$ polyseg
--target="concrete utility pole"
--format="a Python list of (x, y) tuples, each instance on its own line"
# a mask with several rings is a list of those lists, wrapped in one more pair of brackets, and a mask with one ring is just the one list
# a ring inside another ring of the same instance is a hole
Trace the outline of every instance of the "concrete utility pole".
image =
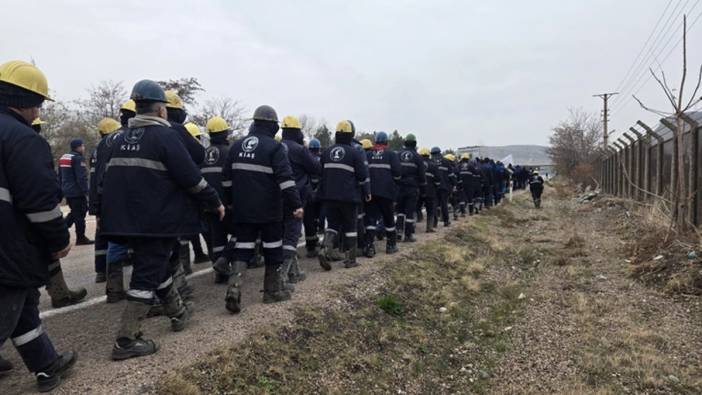
[(604, 147), (608, 147), (608, 141), (609, 137), (608, 130), (608, 123), (609, 119), (608, 118), (609, 114), (608, 111), (608, 99), (613, 96), (619, 93), (617, 92), (612, 92), (610, 93), (605, 93), (601, 94), (593, 95), (593, 97), (599, 97), (603, 99), (603, 103), (604, 107), (603, 112), (603, 142)]

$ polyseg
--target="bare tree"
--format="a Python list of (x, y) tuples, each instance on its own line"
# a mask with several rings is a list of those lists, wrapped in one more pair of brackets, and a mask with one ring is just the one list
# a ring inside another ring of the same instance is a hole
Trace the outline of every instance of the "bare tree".
[(79, 100), (84, 117), (95, 123), (105, 117), (110, 117), (114, 119), (118, 118), (121, 104), (127, 100), (127, 93), (122, 82), (103, 81), (88, 91), (89, 95), (88, 100)]
[(235, 134), (240, 134), (248, 128), (249, 120), (245, 116), (247, 110), (239, 101), (226, 97), (207, 100), (196, 113), (190, 115), (191, 120), (197, 124), (201, 125), (205, 125), (208, 119), (215, 116), (219, 116), (225, 119)]
[(181, 78), (173, 80), (159, 81), (157, 82), (166, 90), (175, 90), (184, 103), (191, 105), (195, 105), (196, 101), (195, 97), (198, 93), (206, 91), (195, 77), (189, 77), (187, 78)]
[(683, 15), (683, 47), (682, 54), (683, 58), (681, 78), (677, 98), (669, 85), (665, 73), (661, 67), (660, 78), (651, 67), (649, 70), (652, 76), (662, 89), (673, 111), (664, 111), (651, 108), (647, 106), (636, 96), (632, 95), (642, 108), (657, 115), (674, 120), (675, 127), (673, 131), (674, 141), (674, 164), (672, 172), (672, 196), (673, 206), (671, 224), (675, 224), (679, 230), (686, 230), (690, 228), (689, 217), (692, 202), (696, 193), (690, 187), (693, 173), (690, 165), (690, 172), (686, 177), (685, 170), (685, 160), (691, 157), (690, 147), (685, 148), (684, 137), (686, 125), (686, 112), (699, 102), (698, 94), (702, 80), (702, 65), (699, 70), (696, 85), (689, 99), (685, 99), (685, 87), (687, 75), (687, 16)]
[(602, 137), (602, 126), (596, 115), (585, 112), (581, 109), (570, 109), (568, 119), (561, 121), (553, 130), (553, 134), (549, 137), (550, 145), (547, 151), (553, 162), (559, 174), (565, 175), (577, 182), (589, 182), (592, 170), (591, 163), (601, 151), (599, 142)]
[(301, 125), (301, 129), (304, 135), (309, 138), (314, 137), (317, 130), (319, 124), (315, 118), (311, 116), (306, 114), (299, 115), (299, 120)]

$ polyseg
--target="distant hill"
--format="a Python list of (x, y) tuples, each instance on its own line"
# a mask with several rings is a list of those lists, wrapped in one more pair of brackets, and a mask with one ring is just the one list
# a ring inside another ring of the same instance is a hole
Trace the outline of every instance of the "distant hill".
[(543, 165), (551, 165), (551, 160), (546, 151), (548, 147), (537, 145), (509, 145), (505, 146), (478, 146), (462, 147), (457, 150), (461, 153), (468, 152), (481, 157), (488, 157), (496, 160), (500, 160), (510, 155), (512, 155), (515, 164), (530, 166)]

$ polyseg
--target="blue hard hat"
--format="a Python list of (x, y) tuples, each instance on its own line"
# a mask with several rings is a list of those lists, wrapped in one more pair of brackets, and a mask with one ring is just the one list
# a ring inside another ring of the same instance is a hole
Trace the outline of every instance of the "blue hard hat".
[(83, 145), (83, 141), (82, 140), (77, 138), (78, 139), (73, 139), (70, 143), (70, 147), (72, 150), (77, 148)]
[(438, 147), (433, 147), (430, 152), (432, 153), (430, 154), (441, 154), (441, 149)]
[(310, 139), (308, 146), (309, 149), (321, 149), (321, 145), (320, 141), (316, 138), (311, 138), (313, 139)]
[(383, 131), (380, 131), (375, 134), (375, 143), (380, 144), (387, 144), (388, 142), (388, 137), (387, 133)]
[(136, 102), (144, 101), (159, 102), (167, 103), (167, 101), (164, 89), (156, 82), (151, 80), (141, 80), (134, 85), (130, 98)]

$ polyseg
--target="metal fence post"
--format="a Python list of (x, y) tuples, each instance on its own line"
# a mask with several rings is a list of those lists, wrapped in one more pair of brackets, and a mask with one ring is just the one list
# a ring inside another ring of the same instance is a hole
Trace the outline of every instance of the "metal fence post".
[[(663, 182), (662, 178), (664, 165), (664, 141), (662, 137), (656, 133), (655, 133), (653, 129), (643, 122), (639, 120), (637, 124), (646, 130), (647, 134), (655, 138), (657, 142), (656, 148), (657, 150), (657, 159), (655, 172), (656, 176), (656, 185), (654, 190), (652, 187), (652, 191), (659, 196), (662, 196), (663, 190)], [(649, 155), (650, 158), (650, 152)]]

